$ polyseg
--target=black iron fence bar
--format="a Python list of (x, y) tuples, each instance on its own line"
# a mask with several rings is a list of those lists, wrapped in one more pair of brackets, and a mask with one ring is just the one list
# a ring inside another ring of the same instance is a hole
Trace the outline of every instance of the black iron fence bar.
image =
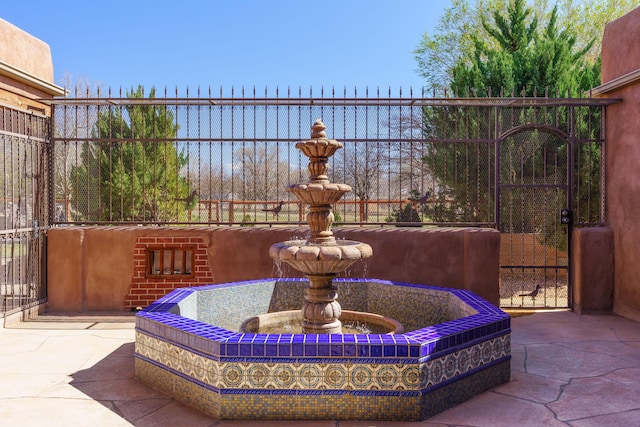
[(0, 229), (0, 236), (9, 236), (28, 233), (34, 233), (46, 231), (47, 230), (43, 227), (39, 227), (36, 231), (34, 228), (27, 228), (5, 229)]
[(29, 135), (27, 136), (23, 134), (12, 132), (1, 130), (0, 131), (0, 135), (6, 136), (8, 137), (19, 138), (27, 140), (27, 139), (32, 142), (44, 143), (49, 141), (47, 139), (36, 136), (31, 136)]
[(566, 184), (534, 184), (501, 184), (500, 187), (503, 188), (529, 188), (552, 189), (561, 189), (568, 190), (570, 185)]
[[(226, 226), (230, 225), (239, 226), (259, 226), (268, 228), (294, 226), (306, 226), (306, 221), (260, 221), (244, 224), (237, 221), (232, 223), (224, 221), (216, 222), (190, 222), (186, 221), (164, 222), (160, 221), (148, 222), (135, 221), (135, 225), (146, 226), (180, 226), (201, 227)], [(495, 228), (496, 224), (492, 222), (422, 222), (421, 226), (427, 227), (466, 228)], [(365, 223), (352, 221), (343, 221), (339, 225), (350, 226), (357, 226), (363, 228), (382, 228), (391, 226), (402, 227), (415, 227), (416, 222), (395, 222), (391, 223), (382, 221), (369, 221)], [(132, 221), (85, 221), (81, 220), (72, 222), (60, 223), (57, 225), (68, 224), (72, 224), (75, 226), (132, 226)], [(339, 230), (339, 226), (334, 226), (333, 231)]]
[[(568, 266), (556, 265), (545, 265), (547, 264), (515, 264), (511, 265), (507, 264), (501, 264), (499, 268), (506, 269), (536, 269), (559, 270), (568, 270)], [(543, 262), (545, 261), (540, 261)]]
[[(602, 149), (600, 153), (601, 158), (600, 165), (600, 184), (604, 190), (606, 183), (606, 168), (605, 166), (607, 162), (606, 155), (606, 150)], [(599, 207), (600, 211), (601, 225), (603, 225), (607, 222), (606, 219), (606, 215), (607, 211), (605, 207), (607, 202), (607, 192), (603, 190), (602, 196), (600, 199), (600, 203)], [(605, 129), (607, 109), (602, 107), (602, 111), (600, 117), (600, 128)], [(580, 221), (577, 221), (577, 225), (580, 226)], [(602, 141), (603, 147), (605, 142)], [(602, 134), (604, 135), (604, 131)]]
[(184, 97), (170, 98), (76, 98), (63, 97), (42, 100), (46, 103), (61, 105), (65, 104), (106, 106), (144, 105), (224, 106), (320, 106), (332, 107), (337, 105), (344, 106), (424, 106), (441, 107), (445, 106), (484, 107), (509, 107), (526, 108), (530, 107), (585, 106), (606, 106), (621, 101), (620, 99), (608, 98), (493, 98), (295, 98), (278, 98), (274, 97), (256, 98), (188, 98)]
[[(258, 143), (271, 143), (294, 144), (300, 139), (278, 138), (240, 137), (233, 138), (227, 137), (222, 138), (194, 137), (176, 137), (166, 142), (177, 143), (186, 143), (190, 142), (197, 143), (230, 143), (235, 142)], [(106, 143), (137, 142), (148, 143), (157, 142), (161, 143), (165, 141), (154, 138), (142, 138), (138, 137), (124, 138), (71, 137), (57, 137), (55, 141), (66, 142), (102, 142)], [(487, 138), (415, 138), (410, 140), (415, 144), (440, 143), (457, 143), (462, 142), (466, 143), (489, 144), (495, 143), (495, 140)], [(405, 143), (409, 141), (408, 139), (391, 138), (340, 138), (340, 142), (344, 144), (357, 143), (389, 143), (394, 144)], [(593, 140), (585, 140), (582, 142), (593, 142)]]

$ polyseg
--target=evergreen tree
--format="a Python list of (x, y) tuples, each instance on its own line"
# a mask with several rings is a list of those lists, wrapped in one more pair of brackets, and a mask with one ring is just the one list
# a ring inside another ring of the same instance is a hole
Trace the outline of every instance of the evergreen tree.
[[(93, 131), (93, 137), (98, 138), (100, 142), (84, 144), (81, 154), (81, 164), (72, 170), (74, 193), (73, 208), (87, 220), (122, 221), (126, 222), (173, 221), (180, 219), (187, 210), (193, 209), (198, 200), (190, 196), (190, 191), (187, 180), (181, 174), (181, 169), (187, 162), (185, 155), (179, 149), (175, 141), (178, 129), (173, 112), (158, 104), (141, 104), (131, 103), (123, 107), (111, 106), (99, 111)], [(126, 94), (128, 98), (143, 98), (142, 86), (134, 92)], [(155, 98), (155, 90), (151, 89), (149, 98)]]
[(569, 27), (559, 31), (557, 24), (558, 17), (557, 6), (552, 9), (548, 22), (543, 30), (538, 29), (539, 23), (531, 8), (527, 7), (525, 0), (514, 0), (507, 6), (507, 17), (496, 10), (493, 14), (493, 22), (482, 19), (482, 26), (488, 36), (488, 40), (473, 34), (473, 47), (467, 55), (462, 56), (453, 68), (451, 87), (456, 94), (463, 94), (469, 90), (478, 96), (496, 96), (513, 94), (531, 96), (550, 90), (564, 96), (568, 94), (575, 96), (597, 85), (599, 77), (599, 62), (589, 63), (585, 60), (585, 56), (595, 41), (593, 38), (584, 46), (577, 50), (577, 36)]
[[(444, 11), (432, 34), (424, 33), (414, 52), (419, 74), (424, 77), (425, 82), (441, 92), (446, 88), (450, 88), (453, 77), (453, 68), (464, 58), (472, 58), (475, 45), (474, 40), (480, 40), (491, 48), (499, 48), (497, 40), (485, 30), (483, 23), (490, 22), (496, 13), (508, 16), (508, 8), (514, 4), (513, 0), (451, 0), (451, 6)], [(565, 28), (577, 37), (574, 46), (576, 51), (587, 50), (584, 58), (588, 64), (593, 65), (599, 62), (601, 43), (605, 24), (627, 13), (637, 6), (637, 0), (559, 0), (551, 2), (547, 0), (529, 0), (527, 4), (530, 10), (528, 18), (536, 20), (541, 28), (549, 23), (552, 9), (548, 4), (556, 4), (555, 28)], [(594, 80), (598, 85), (599, 69)]]

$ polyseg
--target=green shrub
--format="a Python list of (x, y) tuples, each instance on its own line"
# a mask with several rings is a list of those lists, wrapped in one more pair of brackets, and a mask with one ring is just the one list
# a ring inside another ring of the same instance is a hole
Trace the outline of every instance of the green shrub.
[(333, 213), (334, 219), (333, 223), (332, 227), (333, 226), (337, 227), (342, 225), (342, 218), (338, 211), (335, 211), (334, 209)]
[[(387, 222), (405, 223), (417, 223), (421, 224), (422, 221), (417, 211), (416, 211), (411, 203), (407, 203), (402, 209), (394, 209), (389, 217), (385, 218)], [(421, 226), (417, 224), (413, 225), (405, 225), (399, 224), (396, 226)]]
[(241, 226), (244, 227), (252, 227), (254, 226), (253, 222), (254, 222), (250, 214), (245, 214), (242, 221)]

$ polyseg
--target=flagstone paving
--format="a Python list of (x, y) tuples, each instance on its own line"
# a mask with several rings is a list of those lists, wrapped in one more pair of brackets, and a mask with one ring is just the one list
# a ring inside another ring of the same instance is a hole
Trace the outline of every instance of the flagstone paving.
[(512, 376), (510, 381), (422, 422), (324, 421), (235, 421), (211, 419), (136, 381), (133, 376), (134, 322), (133, 315), (44, 315), (34, 320), (10, 324), (0, 330), (0, 426), (141, 426), (241, 427), (246, 426), (362, 427), (439, 426), (573, 426), (577, 427), (604, 426), (640, 426), (640, 323), (613, 315), (580, 316), (568, 311), (537, 313), (512, 319)]

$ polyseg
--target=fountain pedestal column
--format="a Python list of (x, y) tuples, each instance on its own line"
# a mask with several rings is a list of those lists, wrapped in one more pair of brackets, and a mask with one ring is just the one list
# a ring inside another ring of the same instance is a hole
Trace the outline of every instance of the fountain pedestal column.
[(337, 299), (338, 294), (332, 283), (335, 274), (315, 275), (307, 274), (306, 276), (309, 280), (309, 285), (305, 292), (304, 296), (305, 300), (302, 307), (303, 322), (302, 327), (304, 333), (326, 334), (341, 333), (341, 324), (340, 320), (341, 311), (341, 307)]

